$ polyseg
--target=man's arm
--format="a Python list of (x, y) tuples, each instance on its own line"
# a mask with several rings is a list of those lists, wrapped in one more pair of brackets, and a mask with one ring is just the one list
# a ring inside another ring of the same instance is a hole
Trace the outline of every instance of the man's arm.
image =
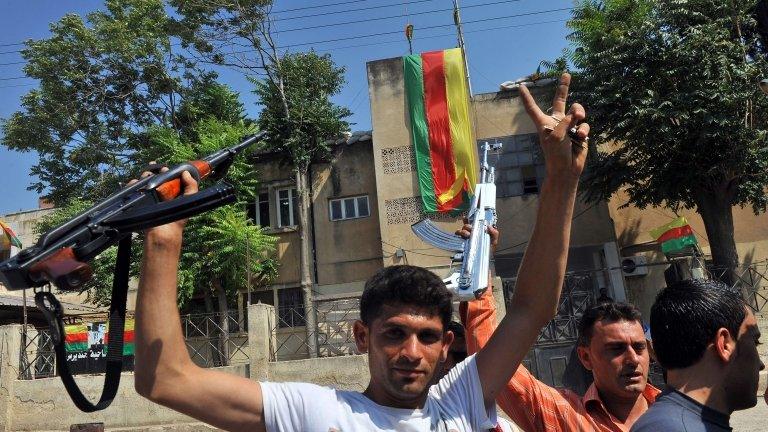
[(546, 115), (538, 107), (526, 87), (520, 87), (520, 93), (527, 112), (536, 125), (545, 159), (546, 176), (540, 195), (536, 223), (521, 265), (513, 298), (506, 315), (485, 347), (478, 352), (476, 360), (486, 406), (491, 407), (499, 393), (506, 385), (536, 339), (541, 329), (556, 313), (566, 267), (572, 217), (579, 177), (583, 169), (586, 157), (586, 148), (579, 145), (573, 145), (567, 135), (568, 128), (578, 126), (578, 135), (584, 141), (590, 129), (587, 124), (578, 125), (585, 117), (584, 109), (575, 103), (566, 116), (565, 111), (570, 76), (563, 73), (553, 104), (553, 116)]
[[(568, 430), (572, 425), (567, 420), (577, 414), (567, 398), (556, 389), (548, 386), (537, 379), (521, 364), (496, 398), (496, 403), (522, 430), (531, 431), (542, 431), (557, 424), (560, 430)], [(496, 328), (496, 308), (491, 285), (481, 298), (468, 302), (460, 302), (460, 316), (466, 331), (465, 336), (468, 354), (474, 354), (485, 346)]]
[[(148, 230), (146, 235), (135, 317), (135, 387), (138, 393), (155, 402), (225, 430), (250, 430), (265, 431), (262, 393), (260, 383), (241, 377), (198, 367), (191, 361), (183, 338), (177, 303), (177, 269), (179, 261), (184, 220)], [(186, 171), (182, 177), (186, 194), (197, 192), (197, 184)]]

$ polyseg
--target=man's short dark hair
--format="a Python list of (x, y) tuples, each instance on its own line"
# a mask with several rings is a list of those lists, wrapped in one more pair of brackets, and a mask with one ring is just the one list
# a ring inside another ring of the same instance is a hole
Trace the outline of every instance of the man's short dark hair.
[(745, 304), (739, 292), (718, 281), (701, 279), (690, 279), (677, 282), (664, 289), (657, 295), (656, 300), (651, 309), (650, 325), (654, 351), (660, 364), (666, 369), (676, 369), (685, 368), (695, 364), (702, 358), (707, 346), (713, 340), (719, 328), (726, 328), (735, 339), (746, 314)]
[(397, 265), (383, 268), (371, 277), (366, 283), (360, 302), (361, 321), (368, 326), (379, 316), (384, 305), (408, 305), (426, 309), (439, 316), (445, 329), (447, 329), (452, 317), (452, 296), (441, 279), (430, 271), (419, 267), (407, 265)]
[(465, 330), (464, 326), (460, 323), (456, 321), (451, 321), (446, 328), (446, 330), (449, 330), (453, 332), (455, 338), (464, 338), (465, 336)]
[(589, 346), (593, 334), (594, 324), (599, 321), (615, 322), (622, 321), (636, 321), (641, 324), (641, 312), (633, 305), (628, 303), (618, 302), (600, 302), (588, 308), (583, 315), (579, 323), (578, 334), (578, 344), (581, 346)]

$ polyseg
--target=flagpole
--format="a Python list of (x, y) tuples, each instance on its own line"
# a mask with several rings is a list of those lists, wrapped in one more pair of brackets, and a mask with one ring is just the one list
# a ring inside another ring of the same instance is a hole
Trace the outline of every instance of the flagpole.
[(459, 7), (458, 0), (453, 0), (453, 8), (454, 6), (453, 14), (454, 22), (457, 29), (457, 36), (459, 48), (461, 49), (463, 59), (466, 78), (468, 91), (471, 98), (472, 94), (472, 90), (466, 50), (464, 39)]

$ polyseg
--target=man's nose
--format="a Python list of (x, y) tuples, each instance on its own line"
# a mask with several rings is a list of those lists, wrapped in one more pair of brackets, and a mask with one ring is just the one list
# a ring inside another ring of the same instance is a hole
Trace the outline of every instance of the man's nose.
[(634, 348), (630, 347), (628, 347), (628, 348), (625, 355), (625, 364), (632, 365), (636, 365), (640, 363), (641, 357)]
[(412, 334), (403, 343), (401, 347), (401, 355), (406, 358), (410, 361), (420, 360), (422, 356), (421, 349), (421, 345), (416, 334)]

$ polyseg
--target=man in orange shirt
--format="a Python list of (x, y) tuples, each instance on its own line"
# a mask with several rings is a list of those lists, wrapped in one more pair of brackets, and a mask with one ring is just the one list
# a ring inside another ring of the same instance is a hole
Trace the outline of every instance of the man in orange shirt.
[[(593, 373), (594, 381), (583, 397), (570, 390), (553, 388), (536, 379), (522, 364), (507, 385), (497, 397), (497, 403), (505, 413), (524, 430), (531, 432), (546, 431), (629, 431), (632, 425), (648, 408), (655, 400), (660, 391), (647, 382), (649, 359), (648, 349), (640, 318), (640, 312), (632, 305), (624, 303), (602, 303), (592, 307), (585, 313), (579, 327), (578, 356), (583, 365)], [(466, 328), (467, 349), (470, 355), (480, 349), (490, 338), (495, 328), (496, 314), (493, 296), (490, 287), (479, 300), (461, 304), (462, 320)], [(498, 235), (493, 229), (494, 238)]]
[[(595, 305), (585, 312), (579, 327), (578, 356), (583, 365), (593, 373), (594, 382), (582, 397), (571, 390), (553, 388), (537, 380), (522, 364), (497, 398), (497, 404), (525, 431), (629, 431), (632, 425), (648, 408), (655, 400), (660, 391), (646, 382), (650, 360), (639, 312), (634, 306), (624, 303), (604, 303)], [(496, 315), (494, 299), (490, 287), (480, 300), (461, 304), (461, 316), (466, 328), (467, 349), (470, 355), (478, 350), (490, 339), (495, 327)]]

